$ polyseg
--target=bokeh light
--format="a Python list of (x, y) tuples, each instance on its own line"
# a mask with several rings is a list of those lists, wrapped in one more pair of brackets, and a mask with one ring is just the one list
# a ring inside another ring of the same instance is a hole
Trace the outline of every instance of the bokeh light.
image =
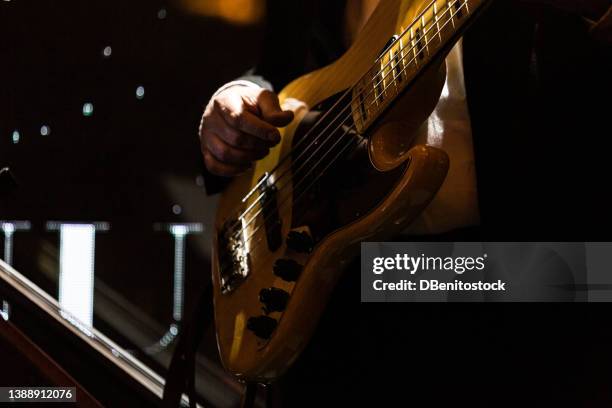
[(15, 144), (19, 143), (20, 139), (20, 132), (18, 130), (14, 130), (12, 134), (12, 140), (14, 144)]
[(145, 90), (143, 86), (138, 86), (136, 90), (136, 95), (137, 99), (143, 99), (145, 94)]
[(46, 125), (42, 125), (44, 126), (41, 126), (40, 131), (41, 136), (48, 136), (51, 132), (50, 127)]
[(188, 12), (204, 16), (219, 18), (233, 24), (239, 24), (243, 25), (256, 24), (264, 18), (266, 1), (264, 0), (180, 0), (180, 5)]
[(87, 117), (92, 116), (94, 108), (93, 104), (91, 103), (85, 103), (83, 106), (83, 110), (82, 108), (83, 115)]

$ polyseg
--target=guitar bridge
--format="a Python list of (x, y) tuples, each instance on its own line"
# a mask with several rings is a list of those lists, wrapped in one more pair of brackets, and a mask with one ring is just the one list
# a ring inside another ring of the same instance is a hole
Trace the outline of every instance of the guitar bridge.
[(249, 252), (242, 233), (242, 228), (236, 228), (235, 225), (240, 225), (241, 222), (233, 219), (226, 222), (224, 226), (219, 233), (218, 238), (218, 253), (221, 289), (222, 294), (228, 294), (237, 288), (248, 276), (250, 272), (250, 259)]

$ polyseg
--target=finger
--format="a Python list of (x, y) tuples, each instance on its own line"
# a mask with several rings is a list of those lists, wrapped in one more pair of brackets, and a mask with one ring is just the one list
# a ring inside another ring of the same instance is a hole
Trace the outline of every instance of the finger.
[(206, 149), (203, 153), (206, 167), (210, 173), (215, 175), (222, 176), (230, 177), (238, 175), (244, 173), (249, 167), (226, 164), (219, 161)]
[(237, 148), (248, 150), (257, 150), (268, 149), (277, 144), (277, 141), (264, 140), (234, 128), (225, 120), (222, 110), (214, 110), (204, 121), (204, 118), (200, 127), (200, 139), (203, 140), (204, 132), (212, 132), (219, 136), (227, 143)]
[(227, 164), (243, 166), (248, 165), (252, 162), (260, 159), (264, 157), (268, 154), (269, 150), (268, 148), (253, 150), (238, 149), (228, 144), (217, 135), (215, 133), (209, 132), (205, 138), (205, 149), (211, 153), (218, 161)]
[(254, 114), (245, 109), (239, 110), (230, 110), (226, 107), (220, 104), (217, 104), (217, 108), (222, 114), (223, 118), (229, 126), (242, 131), (259, 138), (274, 143), (278, 143), (280, 140), (280, 134), (277, 128), (261, 119)]
[(289, 110), (285, 111), (281, 109), (277, 95), (270, 91), (265, 90), (259, 95), (258, 102), (258, 106), (260, 110), (262, 118), (267, 122), (278, 127), (283, 127), (287, 125), (292, 121), (294, 116), (293, 112)]
[(264, 140), (231, 127), (224, 123), (223, 126), (221, 126), (214, 128), (214, 133), (215, 133), (228, 144), (236, 148), (247, 150), (266, 150), (278, 144), (268, 140)]

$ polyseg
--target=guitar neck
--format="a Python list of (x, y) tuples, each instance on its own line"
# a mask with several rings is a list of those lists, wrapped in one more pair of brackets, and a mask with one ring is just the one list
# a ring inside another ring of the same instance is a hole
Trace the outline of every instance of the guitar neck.
[(353, 88), (352, 112), (357, 131), (362, 135), (405, 89), (434, 61), (438, 61), (447, 54), (474, 18), (489, 0), (433, 0), (416, 18), (408, 27), (394, 37), (392, 44), (383, 52), (368, 71)]

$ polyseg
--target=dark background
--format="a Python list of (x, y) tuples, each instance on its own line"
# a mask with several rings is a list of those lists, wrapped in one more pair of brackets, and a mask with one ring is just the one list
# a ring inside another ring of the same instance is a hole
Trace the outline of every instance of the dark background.
[[(26, 219), (32, 221), (32, 231), (16, 233), (14, 267), (55, 296), (58, 248), (57, 233), (45, 231), (47, 220), (109, 221), (112, 229), (96, 236), (96, 276), (162, 325), (171, 321), (172, 240), (170, 234), (153, 231), (156, 222), (200, 222), (209, 228), (215, 201), (204, 194), (198, 177), (202, 168), (196, 132), (203, 104), (220, 84), (239, 75), (257, 60), (262, 34), (261, 23), (234, 25), (217, 18), (193, 14), (173, 3), (138, 0), (126, 2), (86, 1), (14, 0), (0, 3), (0, 166), (10, 165), (21, 186), (11, 199), (2, 203), (0, 219)], [(335, 326), (338, 336), (321, 331), (317, 336), (328, 340), (325, 348), (309, 348), (297, 366), (304, 381), (295, 390), (294, 400), (323, 404), (322, 389), (330, 392), (324, 400), (372, 399), (375, 406), (394, 406), (397, 400), (420, 406), (540, 406), (612, 407), (612, 334), (609, 305), (569, 304), (516, 305), (358, 305), (359, 287), (341, 284), (321, 327)], [(557, 53), (567, 58), (547, 61), (554, 74), (542, 93), (518, 87), (503, 74), (516, 55), (492, 46), (497, 35), (512, 28), (493, 19), (481, 23), (478, 37), (490, 42), (483, 48), (471, 48), (478, 67), (467, 79), (481, 98), (474, 108), (489, 119), (474, 125), (479, 135), (496, 134), (477, 146), (481, 193), (505, 205), (485, 207), (484, 219), (493, 239), (520, 239), (593, 240), (609, 238), (609, 203), (595, 198), (608, 195), (609, 173), (607, 151), (609, 91), (592, 73), (606, 70), (596, 59), (578, 69), (572, 64), (583, 50), (578, 46)], [(207, 233), (188, 239), (187, 266), (187, 310), (203, 281), (209, 279)], [(134, 347), (130, 338), (96, 316), (95, 325), (106, 328), (122, 346)], [(212, 360), (217, 356), (210, 332), (201, 348)], [(94, 104), (93, 116), (84, 117), (81, 109), (86, 101)], [(136, 99), (135, 90), (141, 84), (145, 89), (144, 100)], [(52, 134), (41, 137), (40, 126), (49, 125)], [(113, 47), (110, 59), (102, 55), (105, 46)], [(528, 132), (524, 125), (535, 118), (539, 121)], [(20, 132), (19, 144), (11, 140), (15, 128)], [(161, 8), (168, 12), (164, 19), (157, 17)], [(521, 38), (535, 35), (526, 28)], [(178, 215), (171, 210), (177, 204), (182, 208)], [(523, 72), (515, 72), (518, 83)], [(308, 360), (310, 368), (299, 368)]]
[[(266, 2), (238, 1), (227, 11), (220, 1), (83, 1), (17, 0), (0, 2), (0, 167), (10, 166), (20, 187), (0, 204), (0, 220), (29, 220), (33, 228), (14, 234), (14, 267), (54, 297), (58, 295), (57, 277), (59, 273), (59, 232), (46, 230), (47, 221), (109, 222), (110, 231), (96, 233), (95, 277), (129, 303), (129, 312), (153, 321), (158, 329), (165, 329), (172, 321), (172, 274), (174, 259), (174, 241), (169, 232), (155, 230), (156, 223), (187, 222), (202, 223), (205, 232), (187, 236), (185, 309), (188, 314), (203, 283), (209, 280), (209, 229), (217, 200), (206, 196), (201, 178), (202, 164), (197, 133), (202, 107), (217, 87), (247, 70), (257, 59), (261, 38), (261, 11)], [(96, 310), (93, 325), (163, 374), (169, 357), (153, 360), (142, 352), (134, 334), (141, 332), (145, 323), (136, 320), (134, 327), (125, 332), (117, 322), (105, 321)], [(235, 382), (220, 374), (213, 332), (209, 332), (201, 348), (205, 364), (213, 364), (212, 372), (235, 389)], [(92, 102), (94, 109), (92, 116), (83, 116), (83, 104)], [(138, 85), (146, 89), (143, 99), (135, 97)], [(235, 8), (255, 7), (251, 16)], [(42, 125), (50, 127), (50, 135), (40, 135)], [(12, 140), (15, 129), (21, 135), (17, 144)], [(113, 51), (107, 58), (103, 51), (109, 45)], [(231, 16), (246, 15), (244, 22)], [(158, 339), (165, 331), (156, 331)], [(188, 4), (202, 5), (201, 10)], [(211, 393), (224, 393), (223, 388)]]
[[(220, 84), (242, 73), (255, 60), (260, 38), (258, 25), (234, 26), (217, 19), (191, 15), (169, 4), (157, 1), (105, 2), (12, 1), (1, 3), (2, 23), (0, 126), (0, 164), (11, 167), (19, 183), (19, 190), (2, 204), (2, 219), (31, 220), (33, 230), (15, 235), (15, 266), (37, 281), (36, 258), (44, 241), (56, 246), (57, 232), (46, 233), (46, 221), (53, 220), (82, 222), (107, 221), (111, 226), (110, 232), (97, 234), (96, 273), (131, 297), (141, 297), (140, 305), (161, 318), (169, 318), (168, 296), (160, 296), (160, 288), (168, 287), (173, 259), (171, 234), (153, 231), (155, 222), (203, 222), (206, 228), (214, 209), (214, 201), (206, 197), (197, 178), (202, 168), (197, 131), (203, 104)], [(205, 250), (197, 251), (189, 251), (187, 271), (195, 282), (205, 279), (208, 267)], [(93, 115), (85, 118), (81, 109), (87, 101), (94, 105)], [(146, 92), (142, 101), (136, 98), (136, 87), (143, 85)], [(51, 128), (50, 136), (41, 136), (39, 128), (45, 124)], [(19, 130), (21, 137), (17, 144), (12, 141), (13, 130)], [(105, 46), (113, 47), (109, 59), (102, 56)], [(167, 18), (158, 19), (158, 10), (167, 9)], [(179, 215), (172, 211), (176, 203), (182, 208)]]

